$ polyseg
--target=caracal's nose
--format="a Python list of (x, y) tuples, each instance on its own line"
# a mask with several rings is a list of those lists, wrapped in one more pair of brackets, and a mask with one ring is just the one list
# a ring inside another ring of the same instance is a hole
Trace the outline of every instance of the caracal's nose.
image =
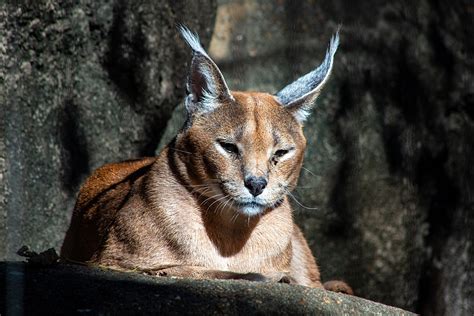
[(257, 196), (261, 194), (266, 186), (267, 184), (267, 180), (265, 177), (261, 177), (249, 176), (251, 177), (247, 177), (244, 181), (245, 186), (253, 196)]

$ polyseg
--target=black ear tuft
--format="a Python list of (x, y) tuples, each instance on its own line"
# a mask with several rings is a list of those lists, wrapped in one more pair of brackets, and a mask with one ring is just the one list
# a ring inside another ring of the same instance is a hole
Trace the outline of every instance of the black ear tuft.
[(193, 57), (191, 63), (190, 72), (188, 77), (187, 88), (189, 92), (186, 102), (186, 108), (189, 114), (196, 112), (210, 112), (218, 106), (218, 101), (223, 99), (232, 97), (222, 74), (217, 66), (209, 56), (201, 45), (198, 36), (182, 25), (180, 31), (183, 37), (193, 51)]
[(320, 66), (311, 72), (298, 79), (284, 88), (275, 95), (283, 106), (287, 107), (292, 110), (296, 118), (300, 122), (304, 122), (309, 114), (312, 105), (318, 96), (321, 90), (329, 78), (332, 70), (334, 57), (339, 44), (339, 30), (332, 38), (324, 59)]

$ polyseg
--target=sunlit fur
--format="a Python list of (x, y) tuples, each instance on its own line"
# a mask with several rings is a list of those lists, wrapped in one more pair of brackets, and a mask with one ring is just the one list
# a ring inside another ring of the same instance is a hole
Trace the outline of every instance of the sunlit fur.
[[(287, 193), (295, 187), (302, 163), (305, 146), (305, 139), (303, 135), (301, 126), (288, 110), (281, 106), (272, 95), (261, 93), (249, 93), (233, 92), (235, 101), (229, 100), (223, 103), (212, 113), (200, 116), (195, 118), (191, 127), (179, 134), (174, 145), (178, 150), (178, 154), (185, 163), (193, 166), (195, 170), (189, 180), (192, 184), (197, 185), (208, 184), (197, 191), (213, 202), (217, 198), (222, 198), (221, 202), (216, 202), (215, 206), (223, 204), (221, 211), (238, 211), (246, 215), (257, 215), (281, 203)], [(268, 184), (261, 194), (254, 197), (244, 185), (244, 177), (249, 175), (264, 176), (268, 179)], [(218, 143), (223, 141), (237, 145), (239, 150), (238, 154), (226, 152)], [(289, 150), (283, 157), (276, 157), (275, 153), (279, 150)], [(188, 154), (183, 152), (192, 152)]]
[[(321, 67), (327, 71), (322, 75), (305, 77), (295, 85), (290, 85), (279, 97), (264, 93), (230, 92), (220, 71), (204, 50), (194, 34), (182, 27), (181, 32), (193, 50), (188, 83), (189, 94), (186, 98), (187, 121), (180, 133), (157, 157), (106, 165), (96, 170), (81, 188), (61, 253), (62, 259), (86, 262), (119, 269), (144, 271), (153, 274), (179, 277), (237, 279), (279, 282), (284, 279), (289, 282), (317, 288), (322, 288), (318, 267), (305, 239), (292, 218), (292, 209), (287, 197), (296, 184), (302, 164), (305, 147), (300, 111), (308, 111), (308, 107), (328, 78), (337, 44), (332, 45), (330, 65)], [(247, 176), (263, 177), (268, 180), (267, 186), (254, 197), (244, 183)], [(333, 282), (328, 288), (352, 292), (344, 282)], [(294, 101), (283, 99), (282, 95), (292, 97)], [(301, 88), (301, 84), (309, 84), (307, 88)], [(297, 90), (303, 94), (293, 94)]]

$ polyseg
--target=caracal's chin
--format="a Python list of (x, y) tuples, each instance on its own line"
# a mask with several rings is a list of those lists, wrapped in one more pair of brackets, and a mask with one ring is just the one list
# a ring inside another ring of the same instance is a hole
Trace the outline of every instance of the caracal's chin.
[(266, 206), (260, 204), (254, 203), (246, 203), (244, 204), (240, 204), (236, 206), (236, 210), (240, 213), (247, 216), (253, 216), (258, 215), (263, 213), (266, 208)]

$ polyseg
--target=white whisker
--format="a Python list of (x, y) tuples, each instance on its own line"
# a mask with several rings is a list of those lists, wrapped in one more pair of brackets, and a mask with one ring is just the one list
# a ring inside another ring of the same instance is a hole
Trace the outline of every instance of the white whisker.
[[(223, 195), (222, 193), (217, 193), (219, 194), (216, 194), (212, 196), (207, 198), (202, 202), (201, 201), (200, 206), (202, 206), (209, 200), (216, 198), (220, 196), (224, 196)], [(208, 208), (209, 210), (209, 207)]]
[(304, 167), (302, 167), (300, 168), (306, 171), (312, 175), (314, 176), (318, 176), (317, 175), (308, 169)]
[(231, 223), (235, 223), (235, 222), (237, 219), (239, 215), (238, 211), (237, 213), (236, 211), (235, 213), (232, 217), (231, 219)]
[(188, 154), (192, 155), (193, 153), (186, 151), (178, 149), (173, 147), (169, 147), (170, 150), (173, 150), (179, 152)]
[(208, 210), (216, 203), (221, 203), (219, 202), (227, 198), (227, 196), (221, 194), (219, 194), (223, 196), (217, 199), (208, 206), (207, 210)]
[(299, 201), (297, 199), (290, 191), (285, 192), (300, 206), (306, 209), (311, 210), (319, 210), (319, 208), (315, 207), (316, 208), (311, 207), (308, 207), (304, 205)]

